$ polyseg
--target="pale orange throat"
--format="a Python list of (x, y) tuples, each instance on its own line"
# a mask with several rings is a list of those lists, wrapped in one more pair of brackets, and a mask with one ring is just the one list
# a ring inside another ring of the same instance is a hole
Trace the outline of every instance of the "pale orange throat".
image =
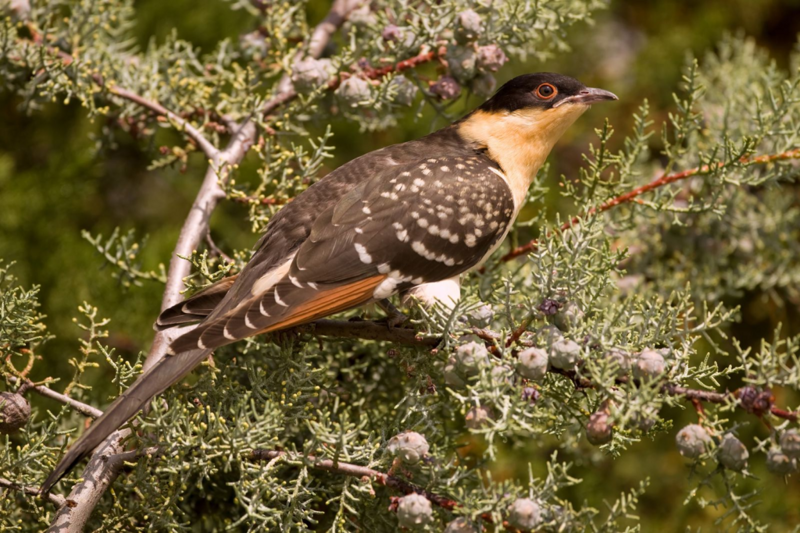
[(569, 104), (552, 109), (531, 108), (510, 112), (501, 112), (491, 113), (483, 111), (476, 111), (465, 119), (458, 127), (459, 134), (468, 142), (487, 151), (487, 155), (499, 164), (514, 196), (515, 206), (519, 209), (533, 180), (555, 144), (568, 128), (589, 106)]

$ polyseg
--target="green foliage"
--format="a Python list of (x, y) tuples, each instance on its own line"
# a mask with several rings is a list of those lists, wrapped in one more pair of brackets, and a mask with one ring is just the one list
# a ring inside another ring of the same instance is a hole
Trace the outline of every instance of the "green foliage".
[[(799, 340), (778, 329), (753, 334), (762, 345), (754, 350), (743, 340), (741, 297), (753, 292), (786, 317), (800, 297), (800, 217), (797, 158), (763, 157), (799, 150), (800, 72), (781, 69), (748, 38), (728, 37), (701, 61), (690, 61), (668, 117), (655, 116), (642, 100), (621, 143), (606, 121), (578, 172), (559, 181), (563, 209), (549, 210), (545, 173), (528, 195), (527, 216), (513, 236), (539, 236), (529, 256), (510, 263), (491, 258), (484, 271), (465, 277), (462, 301), (453, 309), (409, 305), (410, 322), (422, 334), (444, 339), (435, 350), (364, 340), (315, 338), (309, 333), (256, 338), (217, 351), (190, 382), (173, 387), (138, 420), (140, 430), (126, 445), (142, 452), (96, 508), (89, 527), (101, 530), (396, 531), (392, 497), (403, 495), (370, 478), (317, 469), (308, 457), (375, 469), (457, 502), (455, 511), (434, 506), (432, 532), (459, 515), (499, 532), (517, 500), (533, 500), (545, 530), (635, 531), (654, 472), (642, 468), (620, 491), (602, 485), (587, 498), (578, 497), (606, 463), (623, 464), (652, 439), (673, 441), (673, 417), (688, 403), (680, 387), (704, 393), (737, 389), (762, 399), (774, 393), (787, 410), (797, 410)], [(567, 50), (566, 30), (604, 5), (597, 0), (374, 2), (357, 10), (325, 51), (324, 73), (364, 80), (354, 97), (297, 78), (299, 54), (310, 42), (309, 3), (230, 2), (250, 14), (258, 30), (203, 53), (174, 33), (141, 50), (129, 40), (136, 15), (130, 1), (36, 3), (25, 21), (6, 16), (0, 31), (0, 78), (30, 112), (41, 112), (47, 102), (77, 100), (90, 116), (131, 134), (136, 140), (171, 143), (154, 155), (151, 169), (192, 168), (197, 143), (162, 130), (183, 131), (182, 123), (155, 115), (114, 90), (121, 87), (168, 108), (220, 147), (244, 120), (255, 120), (261, 133), (241, 171), (221, 184), (231, 205), (245, 204), (251, 231), (260, 233), (277, 210), (319, 178), (338, 141), (329, 123), (343, 118), (363, 132), (384, 131), (406, 116), (453, 118), (463, 111), (467, 98), (445, 98), (434, 83), (451, 74), (467, 92), (480, 73), (437, 64), (374, 78), (372, 70), (445, 47), (448, 56), (496, 43), (511, 57), (541, 60)], [(764, 531), (771, 518), (756, 494), (777, 475), (763, 469), (766, 456), (797, 423), (777, 418), (743, 395), (730, 395), (694, 415), (712, 440), (690, 464), (686, 504), (707, 513), (715, 527)], [(69, 408), (37, 409), (21, 434), (4, 436), (0, 473), (20, 485), (38, 485), (83, 423)], [(108, 344), (110, 323), (84, 302), (71, 379), (61, 390), (82, 401), (105, 403), (88, 389), (100, 371), (121, 391), (140, 372), (139, 361), (127, 362)], [(26, 291), (0, 268), (0, 344), (8, 365), (3, 373), (10, 389), (21, 375), (16, 360), (42, 368), (33, 357), (47, 337), (35, 289)], [(120, 284), (134, 292), (143, 280), (164, 281), (164, 267), (147, 268), (134, 232), (114, 231), (109, 239), (82, 233)], [(1, 527), (20, 531), (39, 530), (52, 519), (54, 509), (17, 492), (2, 501)], [(227, 260), (206, 250), (193, 253), (189, 290), (199, 289), (239, 270), (250, 255), (244, 248)], [(424, 435), (431, 449), (420, 463), (398, 465), (386, 448), (393, 436), (410, 429)], [(750, 465), (741, 471), (723, 467), (718, 457), (722, 437), (735, 431), (750, 448)], [(526, 380), (517, 369), (518, 351), (532, 346), (547, 351), (551, 369), (542, 380)], [(259, 111), (279, 90), (282, 76), (294, 76), (298, 97), (264, 114)], [(628, 202), (606, 209), (622, 195), (659, 177), (687, 173)], [(610, 423), (610, 438), (597, 448), (583, 438), (589, 424)], [(472, 341), (486, 347), (492, 355), (457, 362), (458, 348)], [(398, 95), (400, 78), (418, 88), (410, 107)], [(469, 7), (480, 17), (479, 29), (459, 30)], [(267, 462), (253, 457), (260, 448), (287, 452)], [(81, 475), (78, 469), (56, 488), (66, 493)], [(568, 230), (559, 229), (566, 213), (581, 214)], [(477, 328), (472, 314), (489, 306)], [(448, 365), (458, 368), (458, 380), (447, 379)], [(497, 468), (511, 457), (513, 473)]]

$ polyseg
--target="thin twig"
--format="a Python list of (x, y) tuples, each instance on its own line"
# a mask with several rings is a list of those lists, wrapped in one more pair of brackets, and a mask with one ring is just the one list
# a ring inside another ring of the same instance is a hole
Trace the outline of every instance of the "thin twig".
[(319, 459), (311, 455), (293, 454), (283, 451), (257, 449), (250, 452), (249, 457), (254, 460), (265, 460), (284, 459), (288, 462), (298, 462), (314, 469), (337, 473), (354, 477), (372, 479), (380, 484), (397, 490), (407, 494), (417, 493), (423, 496), (436, 505), (448, 510), (452, 510), (458, 506), (458, 502), (449, 498), (430, 492), (423, 488), (394, 476), (366, 467), (328, 459)]
[[(561, 225), (558, 231), (564, 231), (576, 225), (580, 220), (597, 213), (605, 212), (621, 204), (630, 202), (643, 194), (669, 184), (699, 175), (706, 175), (717, 169), (724, 167), (726, 163), (720, 162), (714, 165), (706, 165), (671, 174), (665, 174), (651, 182), (609, 200), (597, 207), (591, 208), (582, 215), (578, 215)], [(769, 154), (751, 157), (743, 157), (738, 161), (742, 164), (749, 165), (766, 164), (777, 161), (793, 159), (800, 159), (800, 148), (776, 154)], [(535, 239), (523, 245), (513, 249), (500, 258), (500, 262), (506, 262), (536, 249), (539, 241)]]
[[(25, 388), (25, 391), (30, 390), (34, 391), (42, 396), (52, 399), (69, 406), (82, 414), (93, 418), (97, 418), (102, 415), (102, 411), (94, 407), (74, 399), (68, 396), (55, 391), (43, 385), (37, 385), (29, 380), (25, 380), (21, 386)], [(19, 379), (13, 376), (7, 376), (7, 379), (13, 383), (20, 383)]]
[[(39, 489), (36, 487), (20, 485), (4, 478), (0, 478), (0, 486), (6, 489), (18, 491), (28, 495), (35, 496), (39, 496)], [(63, 495), (48, 493), (47, 498), (50, 502), (59, 507), (63, 506), (67, 502)]]

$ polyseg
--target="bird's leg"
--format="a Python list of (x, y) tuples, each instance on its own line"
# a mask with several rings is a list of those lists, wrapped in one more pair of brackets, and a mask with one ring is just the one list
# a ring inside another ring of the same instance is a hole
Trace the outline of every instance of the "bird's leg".
[(377, 305), (387, 314), (387, 323), (390, 328), (398, 326), (407, 320), (407, 317), (402, 313), (387, 299), (382, 299), (377, 301)]

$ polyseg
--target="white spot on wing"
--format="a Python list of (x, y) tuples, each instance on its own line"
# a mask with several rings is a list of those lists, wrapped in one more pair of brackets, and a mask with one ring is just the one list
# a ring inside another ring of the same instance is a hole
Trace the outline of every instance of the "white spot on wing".
[(236, 340), (236, 337), (229, 333), (227, 326), (223, 328), (223, 337), (229, 340)]
[(257, 329), (257, 325), (256, 327), (250, 320), (248, 315), (246, 313), (244, 316), (244, 321), (246, 326), (251, 329)]
[(284, 307), (290, 306), (280, 299), (277, 288), (277, 286), (274, 290), (274, 298), (277, 304), (278, 304)]
[(289, 278), (292, 283), (293, 284), (299, 288), (303, 288), (302, 284), (301, 283), (297, 278), (291, 275), (289, 275)]
[(372, 258), (365, 247), (365, 246), (359, 243), (354, 243), (355, 250), (356, 250), (362, 263), (366, 264), (370, 264), (372, 262)]

